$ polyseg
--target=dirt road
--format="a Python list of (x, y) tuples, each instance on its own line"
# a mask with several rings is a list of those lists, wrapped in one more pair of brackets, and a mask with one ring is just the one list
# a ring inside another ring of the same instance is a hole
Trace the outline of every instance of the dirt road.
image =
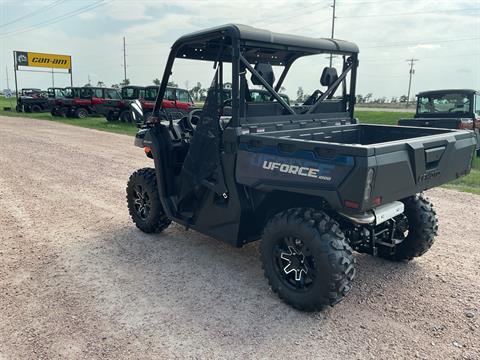
[(438, 210), (440, 225), (439, 237), (432, 250), (423, 257), (410, 263), (392, 263), (365, 255), (357, 255), (357, 277), (354, 288), (343, 302), (321, 313), (307, 314), (296, 311), (281, 302), (269, 289), (262, 273), (256, 243), (239, 249), (174, 225), (160, 235), (146, 235), (137, 230), (129, 219), (125, 202), (125, 185), (131, 171), (151, 164), (141, 150), (134, 147), (131, 137), (100, 132), (51, 122), (0, 117), (0, 359), (159, 358), (236, 358), (398, 359), (415, 358), (438, 359), (480, 359), (480, 197), (441, 189), (428, 192)]

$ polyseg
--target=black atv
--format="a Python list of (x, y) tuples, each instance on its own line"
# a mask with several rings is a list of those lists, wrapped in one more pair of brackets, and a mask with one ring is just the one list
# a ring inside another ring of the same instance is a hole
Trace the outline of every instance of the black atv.
[(475, 133), (477, 140), (477, 156), (480, 156), (480, 93), (472, 89), (445, 89), (443, 90), (424, 91), (416, 95), (417, 99), (416, 113), (413, 119), (399, 119), (398, 125), (406, 126), (429, 127), (453, 129), (466, 129), (471, 130)]
[(32, 88), (25, 88), (21, 90), (17, 100), (16, 110), (17, 112), (34, 113), (48, 111), (50, 110), (48, 99), (46, 93), (40, 89)]
[[(265, 274), (273, 290), (287, 303), (300, 310), (313, 311), (339, 302), (351, 289), (355, 274), (354, 250), (396, 261), (413, 259), (425, 253), (433, 244), (438, 228), (434, 207), (421, 192), (469, 173), (476, 140), (471, 131), (358, 124), (353, 117), (358, 53), (358, 47), (351, 42), (280, 34), (241, 25), (227, 25), (183, 36), (172, 45), (153, 113), (145, 122), (141, 103), (135, 100), (131, 105), (133, 119), (141, 126), (134, 142), (153, 160), (154, 168), (145, 168), (132, 173), (127, 186), (128, 209), (136, 226), (144, 232), (155, 233), (165, 230), (172, 221), (239, 247), (261, 238), (261, 258)], [(161, 107), (175, 58), (212, 62), (216, 71), (203, 108), (178, 119), (170, 115)], [(278, 92), (291, 66), (302, 56), (337, 54), (343, 61), (341, 72), (327, 66), (323, 70), (316, 98), (308, 104), (290, 106)], [(262, 86), (271, 95), (267, 102), (251, 102), (247, 73), (252, 84)], [(224, 99), (223, 83), (226, 75), (231, 73), (232, 99)], [(276, 82), (272, 65), (284, 70)], [(226, 63), (231, 64), (231, 72), (223, 71)]]

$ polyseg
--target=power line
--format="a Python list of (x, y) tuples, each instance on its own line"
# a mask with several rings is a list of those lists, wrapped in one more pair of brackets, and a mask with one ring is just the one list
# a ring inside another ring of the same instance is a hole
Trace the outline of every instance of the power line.
[(383, 14), (361, 15), (360, 15), (343, 16), (339, 18), (360, 18), (381, 17), (402, 16), (416, 15), (425, 14), (436, 14), (440, 12), (448, 12), (448, 13), (452, 12), (473, 11), (479, 11), (480, 9), (480, 8), (466, 8), (462, 9), (458, 9), (438, 10), (433, 11), (417, 12), (399, 13)]
[(363, 49), (378, 48), (386, 47), (390, 47), (420, 45), (427, 45), (433, 43), (457, 42), (462, 41), (467, 41), (476, 40), (480, 39), (480, 37), (474, 37), (472, 38), (464, 38), (454, 39), (432, 40), (425, 40), (414, 42), (407, 42), (389, 43), (382, 45), (363, 47)]
[(110, 1), (100, 0), (93, 4), (88, 5), (66, 13), (43, 22), (38, 23), (30, 26), (23, 29), (7, 32), (0, 34), (2, 38), (27, 32), (35, 30), (41, 27), (53, 24), (64, 20), (80, 14), (94, 9), (100, 6), (103, 6)]
[(2, 24), (0, 24), (0, 27), (4, 27), (8, 25), (10, 25), (27, 18), (38, 14), (39, 13), (44, 12), (53, 8), (61, 4), (62, 3), (66, 1), (64, 0), (58, 0), (54, 1), (50, 4), (44, 7), (31, 12), (17, 18), (9, 22)]
[(419, 61), (419, 59), (417, 59), (411, 58), (413, 59), (408, 59), (405, 61), (410, 62), (409, 81), (407, 97), (406, 106), (407, 108), (409, 104), (411, 87), (412, 77), (415, 72), (415, 71), (413, 68), (415, 62)]

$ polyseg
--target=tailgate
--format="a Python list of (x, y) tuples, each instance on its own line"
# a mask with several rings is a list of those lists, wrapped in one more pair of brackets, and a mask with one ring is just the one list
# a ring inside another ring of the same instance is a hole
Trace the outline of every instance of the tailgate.
[(397, 200), (440, 185), (456, 179), (469, 173), (471, 168), (472, 158), (476, 144), (473, 132), (467, 131), (456, 131), (454, 132), (424, 137), (408, 140), (404, 144), (396, 146), (392, 144), (378, 145), (375, 149), (375, 155), (377, 166), (372, 197), (379, 196), (383, 199), (382, 203)]

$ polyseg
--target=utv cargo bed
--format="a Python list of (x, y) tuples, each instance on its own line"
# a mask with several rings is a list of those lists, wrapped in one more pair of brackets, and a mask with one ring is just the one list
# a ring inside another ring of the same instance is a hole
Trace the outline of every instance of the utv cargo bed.
[[(265, 191), (283, 191), (285, 186), (295, 186), (298, 192), (315, 196), (322, 195), (329, 204), (336, 210), (364, 211), (385, 203), (401, 199), (452, 180), (469, 173), (475, 142), (473, 133), (468, 131), (454, 131), (445, 129), (356, 124), (342, 126), (276, 131), (244, 135), (240, 137), (239, 153), (236, 172), (238, 182)], [(369, 169), (373, 169), (369, 175)]]

